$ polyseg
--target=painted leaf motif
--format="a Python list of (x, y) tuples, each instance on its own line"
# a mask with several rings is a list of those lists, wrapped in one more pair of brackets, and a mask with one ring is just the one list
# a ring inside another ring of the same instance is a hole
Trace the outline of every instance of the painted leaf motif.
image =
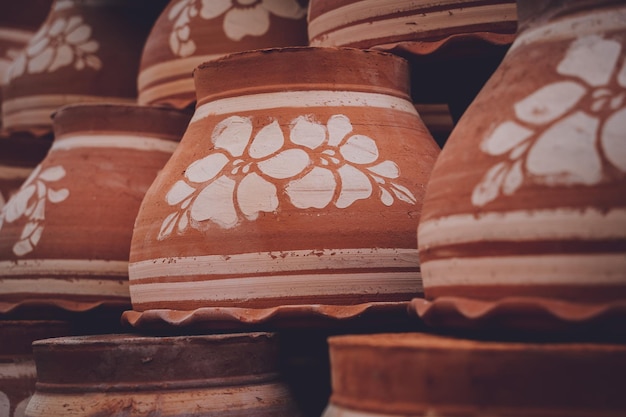
[(615, 70), (618, 58), (620, 57), (621, 47), (620, 43), (614, 40), (605, 39), (597, 35), (587, 35), (579, 38), (571, 44), (564, 58), (559, 64), (557, 68), (557, 72), (563, 75), (575, 76), (583, 80), (589, 85), (593, 87), (597, 87), (607, 85)]
[(84, 52), (89, 53), (95, 53), (99, 48), (99, 44), (96, 40), (93, 40), (86, 42), (79, 45), (78, 48)]
[(387, 160), (380, 163), (374, 166), (366, 168), (370, 171), (382, 177), (394, 179), (399, 177), (400, 173), (399, 169), (396, 163)]
[(309, 155), (301, 149), (288, 149), (273, 157), (261, 162), (257, 164), (258, 168), (266, 175), (278, 179), (284, 179), (294, 177), (303, 171), (310, 163)]
[(166, 200), (169, 205), (174, 205), (178, 204), (185, 199), (191, 195), (196, 189), (192, 187), (182, 180), (178, 180), (172, 187), (166, 195)]
[(221, 176), (216, 180), (212, 182), (200, 192), (190, 207), (190, 211), (191, 219), (199, 222), (207, 220), (211, 220), (224, 228), (232, 228), (237, 224), (238, 218), (234, 204), (234, 199), (235, 181), (225, 176)]
[(217, 124), (212, 133), (212, 141), (216, 148), (226, 150), (233, 156), (240, 157), (250, 142), (252, 130), (252, 124), (249, 118), (237, 116), (231, 116)]
[(204, 19), (212, 19), (221, 15), (225, 12), (232, 7), (232, 0), (202, 0), (202, 6), (200, 12), (200, 16)]
[(36, 188), (35, 186), (31, 184), (18, 192), (10, 198), (7, 204), (4, 209), (5, 216), (4, 217), (7, 222), (11, 223), (20, 217), (25, 213), (28, 203), (32, 196), (35, 194)]
[(314, 167), (311, 171), (301, 178), (290, 182), (286, 187), (285, 190), (292, 203), (295, 207), (306, 209), (307, 208), (324, 208), (329, 204), (334, 194), (336, 186), (336, 181), (331, 171), (327, 169), (318, 167)]
[(506, 153), (520, 144), (531, 136), (534, 132), (513, 121), (505, 121), (497, 126), (485, 139), (481, 144), (481, 149), (482, 151), (491, 155), (500, 155)]
[(35, 56), (28, 61), (27, 67), (29, 73), (39, 73), (44, 72), (48, 68), (54, 57), (55, 51), (52, 47), (48, 46), (43, 52)]
[(189, 213), (188, 211), (184, 211), (180, 217), (180, 219), (178, 223), (178, 229), (181, 233), (182, 232), (186, 229), (189, 223)]
[(53, 22), (53, 23), (48, 32), (49, 36), (54, 37), (55, 37), (62, 33), (65, 29), (67, 25), (67, 21), (63, 18), (60, 18)]
[(400, 200), (410, 204), (416, 204), (417, 200), (411, 191), (406, 187), (392, 182), (391, 186), (391, 190), (396, 197)]
[(363, 172), (352, 166), (346, 164), (339, 168), (338, 172), (341, 182), (341, 191), (337, 200), (334, 205), (339, 208), (346, 208), (358, 200), (362, 199), (366, 199), (370, 197), (372, 193), (372, 185), (370, 180)]
[(524, 99), (517, 103), (514, 107), (517, 117), (521, 120), (525, 122), (537, 125), (541, 125), (555, 120), (560, 117), (573, 108), (586, 93), (586, 89), (578, 83), (567, 81), (562, 81), (553, 83), (543, 87)]
[(20, 239), (25, 239), (29, 237), (35, 230), (39, 224), (38, 222), (34, 222), (30, 221), (25, 224), (25, 225), (22, 230), (20, 237)]
[[(182, 0), (172, 6), (169, 11), (168, 16), (169, 19), (172, 20), (181, 13), (184, 9), (189, 4), (189, 0)], [(218, 1), (208, 0), (204, 0), (204, 2), (217, 3), (218, 3)]]
[(502, 187), (502, 190), (505, 195), (512, 195), (523, 184), (522, 160), (517, 160), (512, 167), (505, 176)]
[(393, 205), (394, 199), (390, 192), (387, 190), (383, 188), (380, 189), (381, 193), (381, 201), (384, 205), (389, 206)]
[(358, 164), (367, 164), (375, 162), (379, 157), (377, 146), (373, 139), (363, 135), (356, 135), (349, 137), (345, 144), (340, 147), (340, 152), (347, 161)]
[(58, 203), (62, 201), (63, 201), (69, 197), (69, 190), (67, 189), (62, 189), (58, 190), (48, 189), (47, 194), (49, 200), (53, 203)]
[(226, 36), (232, 40), (239, 41), (246, 35), (257, 36), (262, 36), (268, 31), (270, 26), (269, 13), (259, 4), (248, 8), (233, 8), (226, 13), (223, 26)]
[(33, 246), (36, 246), (40, 240), (41, 237), (43, 232), (43, 227), (42, 225), (38, 225), (38, 226), (32, 233), (30, 237), (30, 241)]
[(16, 256), (21, 256), (25, 255), (30, 252), (34, 249), (29, 240), (28, 239), (24, 239), (17, 242), (13, 247), (13, 251)]
[(474, 189), (471, 198), (472, 204), (476, 206), (482, 206), (495, 199), (499, 194), (499, 190), (501, 186), (508, 169), (508, 163), (504, 162), (500, 162), (489, 169), (481, 181)]
[(323, 144), (326, 138), (326, 131), (323, 125), (312, 121), (304, 116), (300, 116), (292, 122), (290, 132), (290, 139), (292, 143), (314, 149)]
[(44, 220), (45, 218), (45, 207), (46, 199), (42, 198), (38, 200), (34, 210), (30, 217), (31, 220)]
[(242, 179), (237, 188), (237, 200), (239, 208), (248, 220), (255, 220), (258, 216), (259, 212), (273, 212), (278, 208), (279, 202), (277, 196), (277, 191), (275, 186), (255, 173), (251, 173)]
[(68, 65), (72, 63), (74, 59), (74, 55), (73, 50), (70, 46), (64, 44), (57, 47), (56, 54), (50, 65), (48, 69), (51, 72), (57, 70), (57, 69)]
[(180, 41), (177, 34), (175, 30), (170, 33), (169, 40), (169, 44), (170, 48), (175, 54), (179, 54), (180, 45)]
[(66, 173), (62, 166), (54, 166), (43, 170), (39, 176), (39, 178), (45, 181), (56, 181), (64, 177)]
[[(66, 37), (66, 41), (72, 44), (78, 44), (86, 41), (90, 38), (92, 30), (88, 25), (80, 25), (75, 28), (68, 31), (69, 32)], [(68, 25), (68, 30), (70, 26), (72, 26)], [(80, 22), (80, 19), (77, 21)]]
[(251, 144), (248, 152), (251, 157), (257, 159), (264, 158), (280, 150), (284, 143), (283, 133), (277, 121), (275, 120), (268, 125), (263, 127), (257, 134)]
[(39, 36), (38, 39), (33, 38), (30, 43), (26, 48), (27, 55), (34, 56), (40, 54), (45, 48), (49, 46), (51, 40), (46, 36)]
[(97, 56), (93, 55), (89, 55), (85, 57), (85, 61), (87, 65), (88, 66), (95, 70), (98, 70), (102, 68), (102, 61)]
[(180, 45), (179, 54), (182, 57), (186, 57), (192, 55), (196, 50), (196, 45), (194, 41), (193, 40), (189, 40), (189, 41), (184, 42)]
[(170, 214), (166, 217), (162, 223), (157, 239), (161, 240), (170, 235), (171, 234), (178, 219), (179, 213), (175, 212)]
[(185, 172), (185, 176), (190, 182), (201, 183), (214, 179), (219, 174), (229, 161), (228, 157), (221, 153), (212, 153), (205, 157), (196, 161), (189, 165)]
[(612, 164), (623, 172), (626, 172), (626, 108), (623, 108), (612, 114), (605, 122), (602, 131), (600, 141), (603, 151), (607, 158)]
[(300, 6), (300, 4), (295, 0), (263, 0), (262, 5), (265, 9), (274, 14), (280, 17), (294, 19), (300, 19), (306, 15), (306, 9)]
[(329, 118), (327, 125), (328, 133), (328, 145), (334, 147), (338, 146), (342, 141), (353, 129), (353, 127), (348, 117), (344, 115), (334, 115)]

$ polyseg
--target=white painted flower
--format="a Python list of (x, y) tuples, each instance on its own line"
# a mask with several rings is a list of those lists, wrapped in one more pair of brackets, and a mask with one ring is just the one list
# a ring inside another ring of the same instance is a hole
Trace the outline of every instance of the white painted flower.
[[(516, 120), (507, 120), (493, 128), (481, 144), (481, 151), (494, 156), (508, 155), (507, 159), (498, 163), (488, 170), (482, 180), (473, 190), (472, 203), (476, 206), (482, 206), (496, 199), (501, 194), (510, 195), (516, 192), (526, 180), (549, 186), (594, 185), (606, 179), (603, 159), (600, 153), (618, 170), (626, 173), (626, 63), (621, 45), (618, 41), (595, 35), (588, 35), (574, 40), (555, 70), (564, 79), (544, 86), (514, 105)], [(607, 86), (614, 81), (621, 87), (616, 94)]]
[(50, 167), (42, 171), (39, 165), (24, 183), (18, 192), (13, 195), (0, 211), (0, 231), (4, 223), (12, 223), (24, 216), (29, 217), (18, 241), (13, 247), (14, 255), (22, 256), (32, 251), (38, 243), (43, 232), (45, 217), (45, 205), (47, 201), (58, 203), (65, 200), (69, 195), (69, 190), (64, 188), (56, 190), (48, 187), (49, 183), (57, 181), (64, 177), (66, 173), (62, 166)]
[(169, 10), (168, 18), (175, 21), (169, 40), (171, 50), (177, 55), (183, 57), (192, 55), (196, 49), (196, 44), (190, 37), (190, 21), (198, 15), (205, 20), (212, 20), (224, 14), (223, 28), (227, 37), (234, 41), (239, 41), (245, 36), (263, 36), (270, 28), (270, 14), (289, 19), (300, 19), (304, 17), (307, 9), (303, 7), (295, 0), (181, 0)]
[(99, 57), (95, 54), (99, 48), (99, 43), (91, 38), (92, 30), (90, 26), (83, 22), (82, 16), (73, 16), (68, 19), (61, 17), (48, 24), (44, 25), (30, 41), (26, 47), (13, 63), (10, 70), (10, 78), (16, 78), (26, 73), (36, 74), (46, 72), (53, 72), (60, 68), (73, 64), (76, 70), (82, 70), (88, 67), (98, 71), (103, 65)]
[(200, 229), (203, 222), (210, 221), (223, 228), (233, 228), (244, 218), (251, 221), (257, 219), (261, 212), (277, 212), (279, 204), (279, 190), (285, 193), (295, 208), (323, 208), (332, 202), (339, 208), (346, 208), (358, 200), (370, 198), (376, 185), (382, 202), (389, 207), (394, 201), (394, 196), (410, 204), (416, 204), (415, 196), (405, 187), (389, 180), (399, 178), (400, 173), (396, 164), (390, 161), (378, 161), (378, 149), (373, 139), (359, 134), (350, 135), (352, 126), (347, 116), (335, 115), (330, 118), (326, 126), (302, 115), (291, 122), (288, 142), (278, 121), (274, 120), (264, 126), (253, 135), (254, 125), (250, 117), (231, 116), (221, 122), (214, 128), (211, 138), (213, 150), (210, 154), (190, 164), (184, 174), (184, 179), (177, 181), (164, 197), (169, 206), (177, 206), (181, 209), (164, 218), (158, 237), (160, 241), (176, 230), (183, 233), (188, 226)]

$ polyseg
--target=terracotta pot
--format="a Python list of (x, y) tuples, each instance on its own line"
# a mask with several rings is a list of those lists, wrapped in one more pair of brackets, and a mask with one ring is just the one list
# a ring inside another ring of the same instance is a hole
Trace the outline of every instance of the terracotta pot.
[[(547, 8), (547, 14), (530, 16), (502, 64), (456, 126), (437, 162), (428, 185), (418, 236), (426, 298), (449, 296), (496, 300), (511, 296), (553, 298), (566, 301), (603, 304), (626, 299), (626, 122), (625, 92), (626, 7), (608, 2), (567, 1)], [(520, 11), (533, 2), (520, 1)]]
[(618, 417), (626, 412), (626, 397), (622, 394), (626, 381), (626, 348), (623, 344), (483, 342), (416, 333), (349, 336), (337, 336), (329, 338), (332, 385), (332, 396), (323, 417), (382, 417), (391, 416), (422, 417), (431, 416), (452, 417), (557, 416), (561, 417), (584, 416)]
[(138, 82), (138, 103), (147, 105), (164, 104), (183, 109), (197, 101), (192, 74), (195, 67), (207, 61), (212, 61), (230, 53), (263, 48), (307, 45), (306, 0), (264, 0), (246, 1), (224, 0), (217, 1), (171, 0), (155, 24), (146, 42), (143, 52)]
[(30, 398), (35, 391), (36, 376), (36, 368), (31, 346), (33, 341), (52, 337), (66, 336), (70, 334), (70, 326), (67, 322), (57, 321), (9, 321), (1, 320), (0, 325), (0, 337), (2, 341), (0, 345), (0, 415), (10, 417), (23, 417), (26, 406)]
[(104, 303), (127, 307), (129, 300), (127, 275), (128, 257), (134, 219), (144, 194), (177, 145), (190, 119), (190, 114), (175, 110), (104, 104), (83, 104), (63, 107), (54, 116), (55, 140), (48, 154), (0, 213), (0, 312), (24, 303), (54, 304), (64, 309), (82, 310)]
[(439, 149), (409, 101), (407, 68), (405, 60), (386, 53), (345, 48), (286, 48), (238, 53), (199, 67), (194, 76), (200, 102), (179, 147), (146, 194), (134, 228), (129, 272), (134, 310), (165, 309), (190, 310), (207, 307), (221, 311), (225, 307), (268, 308), (284, 305), (350, 305), (373, 302), (402, 302), (421, 292), (415, 233), (424, 186)]
[(36, 342), (33, 346), (38, 375), (37, 389), (24, 414), (29, 417), (115, 415), (135, 417), (151, 415), (166, 416), (215, 416), (242, 417), (297, 416), (301, 415), (278, 371), (278, 347), (276, 335), (269, 333), (238, 334), (202, 336), (156, 337), (116, 335), (59, 338)]
[(52, 130), (51, 114), (57, 109), (68, 103), (103, 101), (121, 103), (134, 103), (136, 99), (136, 81), (141, 51), (150, 29), (164, 6), (164, 0), (144, 0), (129, 2), (122, 0), (56, 0), (46, 20), (22, 52), (11, 65), (8, 82), (4, 89), (4, 99), (2, 107), (3, 126), (10, 131), (28, 131), (35, 134), (46, 134)]

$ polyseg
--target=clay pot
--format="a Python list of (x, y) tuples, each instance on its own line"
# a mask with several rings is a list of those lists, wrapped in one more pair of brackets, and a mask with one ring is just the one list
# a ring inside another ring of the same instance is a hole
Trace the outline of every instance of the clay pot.
[(351, 305), (374, 302), (403, 302), (421, 291), (415, 232), (425, 182), (439, 150), (409, 99), (406, 61), (386, 53), (345, 48), (284, 48), (240, 53), (200, 66), (194, 74), (199, 99), (196, 111), (180, 145), (148, 191), (140, 209), (133, 234), (129, 270), (131, 297), (135, 311), (158, 309), (190, 310), (207, 307), (222, 312), (224, 307), (269, 308), (284, 305)]
[(626, 413), (626, 399), (623, 394), (623, 388), (626, 383), (626, 348), (623, 344), (483, 342), (416, 333), (337, 336), (329, 338), (332, 385), (332, 396), (323, 417), (352, 416), (356, 417), (391, 416), (420, 417), (434, 415), (443, 417), (574, 416), (618, 416)]
[(2, 115), (4, 127), (11, 131), (26, 131), (36, 134), (46, 134), (52, 130), (51, 114), (63, 105), (71, 103), (103, 101), (121, 103), (134, 103), (136, 99), (136, 80), (141, 52), (150, 29), (164, 6), (164, 0), (143, 0), (130, 2), (122, 0), (56, 0), (46, 20), (11, 66), (4, 92)]
[(66, 105), (54, 115), (55, 138), (49, 153), (0, 212), (0, 312), (24, 303), (54, 304), (64, 309), (81, 310), (108, 303), (126, 307), (129, 301), (127, 276), (128, 257), (134, 219), (145, 192), (176, 147), (190, 119), (190, 114), (175, 110), (104, 104)]
[(155, 24), (146, 42), (143, 52), (138, 80), (138, 100), (140, 104), (152, 105), (161, 104), (169, 105), (183, 109), (197, 101), (192, 74), (194, 69), (203, 62), (214, 60), (230, 53), (264, 48), (290, 46), (307, 46), (306, 0), (276, 0), (239, 1), (231, 0), (207, 1), (171, 0)]
[(301, 415), (286, 386), (281, 380), (278, 371), (278, 349), (277, 338), (272, 332), (222, 335), (165, 337), (151, 337), (127, 335), (114, 335), (58, 338), (35, 342), (33, 346), (38, 375), (37, 388), (24, 414), (29, 417), (66, 416), (122, 415), (130, 417), (152, 415), (171, 416), (286, 417)]
[[(456, 126), (436, 164), (428, 185), (418, 236), (426, 298), (431, 299), (447, 296), (494, 300), (515, 296), (603, 304), (626, 299), (626, 115), (624, 90), (626, 86), (626, 7), (606, 2), (565, 1), (521, 22), (524, 26), (504, 61)], [(520, 11), (525, 13), (524, 8), (533, 2), (520, 1)], [(566, 316), (577, 316), (574, 308)]]

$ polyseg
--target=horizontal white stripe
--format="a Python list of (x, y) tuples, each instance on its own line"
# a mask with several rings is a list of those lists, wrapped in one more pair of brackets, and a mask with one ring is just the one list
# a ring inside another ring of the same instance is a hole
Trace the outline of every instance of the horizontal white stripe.
[(345, 273), (329, 274), (317, 273), (302, 275), (261, 276), (253, 277), (221, 279), (202, 281), (160, 283), (130, 284), (130, 292), (133, 303), (141, 303), (196, 300), (197, 301), (218, 301), (256, 299), (280, 297), (309, 296), (324, 296), (358, 294), (380, 294), (413, 293), (417, 294), (422, 292), (421, 277), (419, 272), (407, 272), (355, 273)]
[(24, 378), (35, 379), (36, 377), (36, 366), (34, 360), (26, 360), (28, 361), (14, 362), (0, 362), (0, 376), (3, 380), (10, 379), (20, 379)]
[[(516, 6), (514, 2), (505, 4), (485, 5), (471, 7), (462, 7), (452, 10), (446, 10), (424, 13), (417, 13), (413, 15), (396, 17), (349, 26), (333, 31), (328, 32), (317, 38), (310, 32), (309, 37), (311, 46), (341, 46), (391, 36), (403, 36), (435, 30), (463, 27), (470, 25), (517, 21)], [(316, 19), (323, 18), (323, 15)]]
[(317, 251), (301, 250), (278, 252), (246, 253), (226, 256), (222, 255), (208, 255), (202, 256), (152, 259), (128, 264), (130, 280), (167, 276), (212, 275), (231, 274), (246, 274), (311, 270), (365, 268), (415, 268), (419, 267), (419, 261), (417, 249), (403, 249), (357, 248), (355, 249), (326, 249)]
[(139, 74), (137, 82), (140, 93), (145, 89), (147, 85), (157, 82), (162, 79), (178, 76), (189, 78), (193, 82), (193, 72), (196, 67), (205, 62), (213, 61), (227, 54), (207, 54), (209, 55), (193, 56), (186, 58), (180, 58), (159, 63), (142, 70)]
[[(67, 279), (42, 278), (28, 279), (24, 278), (12, 279), (4, 278), (0, 279), (0, 294), (6, 295), (23, 293), (36, 294), (58, 294), (81, 295), (102, 296), (125, 297), (129, 297), (128, 285), (128, 281), (125, 277), (115, 280), (100, 280), (85, 278), (86, 279), (72, 277)], [(106, 274), (106, 270), (101, 273)]]
[[(324, 412), (322, 416), (325, 417), (389, 417), (389, 414), (374, 413), (350, 409), (330, 403), (329, 403)], [(423, 416), (426, 417), (427, 413)]]
[(553, 22), (543, 23), (535, 28), (526, 30), (519, 34), (509, 50), (508, 53), (522, 46), (539, 42), (550, 42), (566, 40), (577, 38), (588, 35), (606, 33), (614, 31), (623, 31), (625, 26), (626, 18), (626, 7), (622, 6), (623, 7), (608, 9), (604, 11), (594, 10), (592, 17), (585, 13), (576, 15), (559, 18)]
[(25, 276), (32, 276), (34, 275), (48, 277), (68, 275), (81, 275), (85, 276), (103, 274), (125, 277), (128, 273), (128, 261), (100, 260), (46, 259), (38, 259), (36, 260), (20, 260), (0, 261), (0, 280), (4, 277)]
[(385, 94), (347, 91), (319, 90), (307, 91), (292, 91), (254, 94), (221, 99), (205, 103), (197, 108), (191, 122), (195, 122), (211, 115), (218, 115), (241, 112), (286, 107), (296, 107), (300, 108), (309, 107), (370, 107), (391, 109), (412, 114), (417, 114), (415, 107), (409, 100)]
[(137, 99), (132, 98), (114, 97), (68, 94), (49, 94), (47, 95), (32, 95), (9, 99), (5, 97), (2, 103), (2, 109), (5, 114), (9, 113), (27, 111), (31, 109), (43, 109), (47, 110), (51, 113), (66, 104), (91, 103), (135, 104)]
[(196, 96), (194, 83), (193, 79), (181, 79), (170, 82), (156, 85), (153, 87), (140, 91), (138, 97), (138, 103), (142, 105), (149, 105), (152, 103), (157, 103), (163, 101), (167, 102), (167, 98), (173, 97), (182, 93), (188, 93), (191, 99), (190, 102), (196, 101)]
[(0, 27), (0, 40), (5, 41), (9, 41), (19, 43), (24, 45), (29, 42), (33, 35), (34, 37), (34, 32), (25, 30), (6, 27)]
[(626, 253), (618, 254), (592, 254), (505, 256), (443, 259), (423, 262), (421, 266), (424, 283), (428, 287), (459, 285), (537, 285), (564, 284), (587, 285), (592, 286), (602, 284), (626, 285), (624, 274), (626, 270)]
[(78, 148), (121, 148), (172, 153), (176, 148), (179, 142), (158, 138), (135, 135), (86, 135), (66, 136), (61, 136), (56, 139), (51, 147), (51, 151), (66, 150)]
[(544, 239), (607, 239), (626, 238), (626, 209), (616, 209), (606, 212), (589, 208), (583, 211), (571, 209), (538, 210), (532, 211), (525, 210), (500, 213), (496, 212), (489, 212), (476, 216), (471, 214), (455, 215), (420, 223), (418, 230), (418, 240), (421, 247), (434, 247), (451, 244), (488, 241), (524, 241)]
[(2, 113), (2, 123), (5, 128), (14, 128), (22, 126), (36, 127), (45, 126), (50, 126), (50, 131), (52, 128), (52, 120), (51, 116), (55, 109), (49, 108), (41, 110), (23, 110), (13, 114)]
[(13, 180), (26, 179), (34, 169), (34, 166), (29, 168), (22, 167), (0, 166), (0, 179), (7, 180)]

